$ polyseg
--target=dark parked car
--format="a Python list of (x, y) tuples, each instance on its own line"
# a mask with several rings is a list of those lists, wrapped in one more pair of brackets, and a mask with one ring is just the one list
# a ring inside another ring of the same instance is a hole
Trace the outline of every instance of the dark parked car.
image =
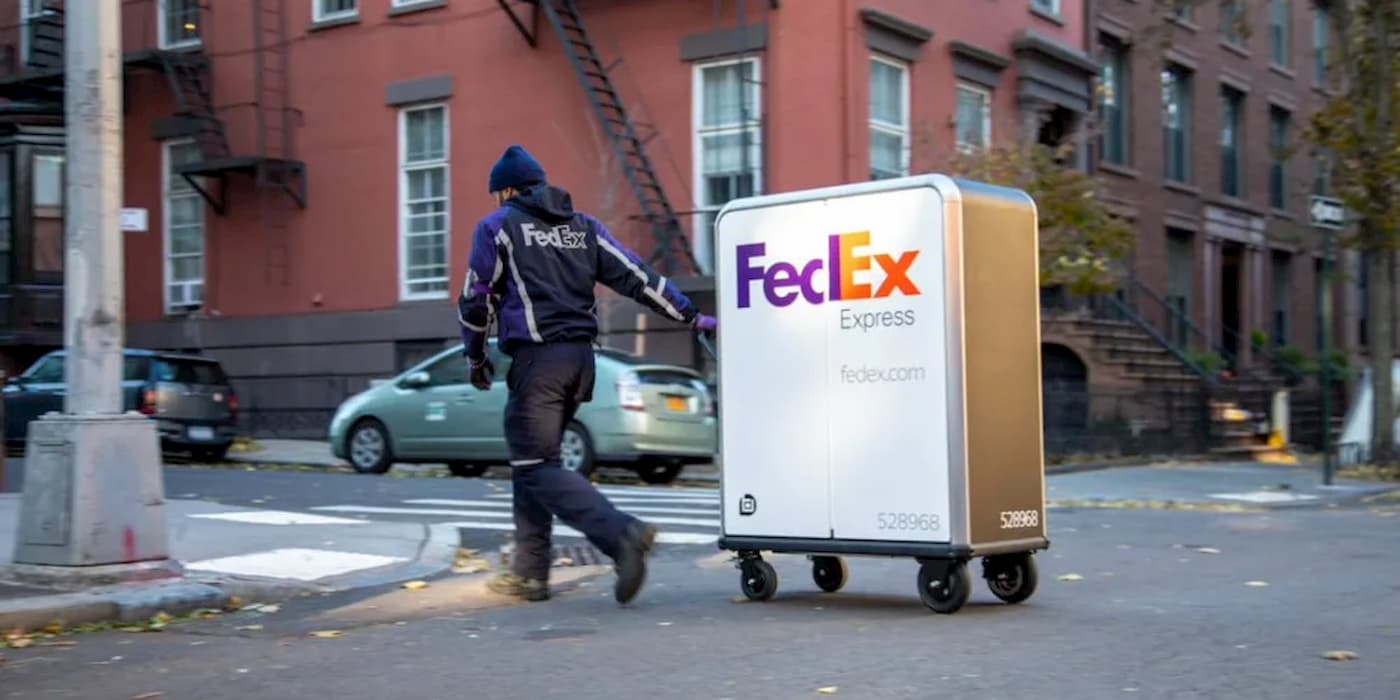
[[(224, 458), (235, 436), (238, 400), (220, 364), (208, 357), (135, 349), (125, 349), (122, 384), (125, 411), (138, 411), (157, 421), (163, 450), (190, 452), (198, 460), (216, 461)], [(6, 445), (24, 445), (29, 422), (50, 411), (62, 411), (65, 391), (65, 353), (60, 350), (43, 356), (20, 375), (7, 379), (3, 389)]]

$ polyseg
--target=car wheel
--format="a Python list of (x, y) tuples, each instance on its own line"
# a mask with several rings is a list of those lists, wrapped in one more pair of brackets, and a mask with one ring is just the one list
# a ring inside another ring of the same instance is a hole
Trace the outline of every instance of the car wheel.
[(586, 431), (583, 426), (576, 422), (571, 422), (564, 430), (560, 447), (560, 456), (561, 466), (568, 470), (576, 472), (586, 477), (591, 477), (595, 469), (594, 456), (592, 445)]
[(347, 440), (347, 451), (351, 465), (358, 472), (366, 474), (382, 474), (388, 471), (392, 464), (392, 457), (387, 429), (378, 420), (370, 418), (361, 420), (353, 426)]
[(449, 472), (455, 477), (470, 478), (478, 477), (486, 472), (488, 465), (479, 463), (465, 462), (458, 461), (448, 463)]
[(205, 462), (223, 462), (225, 459), (230, 448), (229, 444), (217, 447), (197, 448), (192, 450), (192, 456), (196, 461)]
[(640, 479), (649, 484), (667, 484), (672, 482), (681, 472), (683, 465), (673, 462), (656, 462), (642, 465), (637, 470)]

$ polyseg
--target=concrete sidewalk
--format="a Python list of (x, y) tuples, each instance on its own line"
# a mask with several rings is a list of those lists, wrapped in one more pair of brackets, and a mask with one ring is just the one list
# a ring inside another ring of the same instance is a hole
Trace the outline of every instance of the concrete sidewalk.
[(66, 625), (110, 621), (139, 621), (161, 612), (173, 615), (205, 608), (222, 608), (234, 595), (248, 602), (273, 602), (306, 593), (321, 593), (427, 577), (450, 569), (456, 551), (457, 531), (415, 523), (380, 522), (296, 512), (236, 507), (194, 500), (168, 500), (166, 504), (171, 555), (184, 573), (147, 581), (88, 587), (77, 581), (66, 585), (47, 576), (38, 584), (32, 567), (10, 566), (18, 528), (20, 494), (0, 494), (0, 630), (32, 629), (60, 618)]
[(1051, 507), (1138, 506), (1232, 506), (1258, 508), (1325, 507), (1354, 503), (1367, 497), (1400, 489), (1398, 483), (1335, 479), (1331, 486), (1323, 486), (1320, 467), (1313, 465), (1281, 465), (1247, 462), (1222, 462), (1118, 467), (1050, 476), (1046, 480), (1046, 501)]

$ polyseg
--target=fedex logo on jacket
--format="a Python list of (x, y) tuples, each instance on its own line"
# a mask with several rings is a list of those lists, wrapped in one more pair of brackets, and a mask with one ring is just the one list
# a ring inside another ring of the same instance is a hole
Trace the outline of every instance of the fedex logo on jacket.
[[(828, 236), (826, 256), (810, 259), (800, 265), (784, 261), (770, 262), (762, 260), (766, 253), (766, 243), (743, 244), (736, 247), (738, 308), (747, 308), (752, 305), (755, 283), (760, 283), (762, 292), (768, 303), (776, 307), (788, 306), (800, 298), (811, 304), (821, 304), (830, 301), (851, 301), (884, 298), (897, 293), (906, 296), (916, 296), (922, 293), (908, 276), (920, 250), (908, 250), (896, 255), (883, 253), (865, 254), (857, 250), (870, 247), (871, 235), (869, 231), (859, 231)], [(856, 273), (873, 270), (875, 266), (880, 269), (871, 282), (856, 282)]]

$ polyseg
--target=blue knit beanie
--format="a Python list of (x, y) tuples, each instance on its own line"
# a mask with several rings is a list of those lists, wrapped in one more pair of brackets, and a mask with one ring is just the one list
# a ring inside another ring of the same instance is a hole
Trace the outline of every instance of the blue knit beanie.
[(545, 173), (541, 165), (520, 145), (510, 145), (492, 168), (490, 174), (488, 192), (498, 192), (509, 187), (521, 190), (531, 185), (545, 183)]

